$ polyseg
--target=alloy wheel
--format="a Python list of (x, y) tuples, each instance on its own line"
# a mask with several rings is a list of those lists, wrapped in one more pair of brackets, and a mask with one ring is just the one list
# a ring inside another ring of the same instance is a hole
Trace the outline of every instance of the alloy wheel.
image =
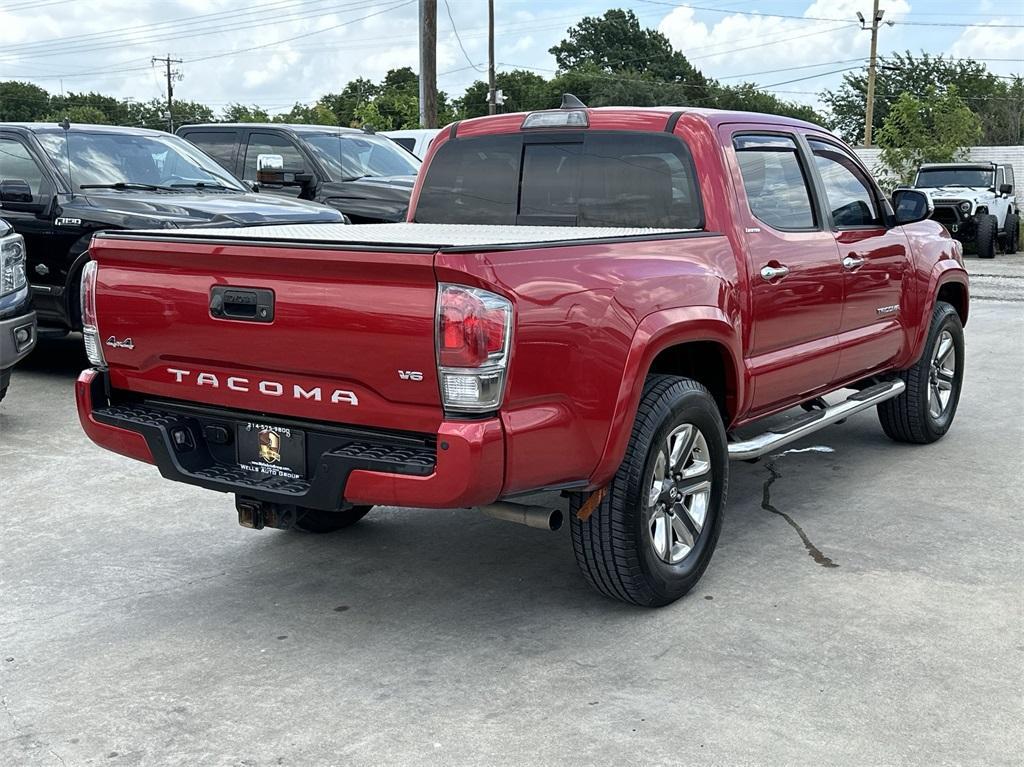
[(648, 494), (648, 530), (651, 542), (658, 557), (668, 564), (679, 564), (692, 552), (703, 530), (710, 502), (713, 480), (708, 445), (702, 432), (693, 424), (681, 424), (671, 431), (655, 458)]

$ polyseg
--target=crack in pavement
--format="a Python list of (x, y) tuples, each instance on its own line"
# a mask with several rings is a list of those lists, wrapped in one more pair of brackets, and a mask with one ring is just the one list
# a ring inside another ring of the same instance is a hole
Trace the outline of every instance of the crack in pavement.
[(782, 517), (799, 535), (808, 553), (818, 565), (828, 568), (836, 568), (840, 566), (825, 555), (810, 540), (802, 528), (790, 515), (781, 511), (771, 504), (770, 489), (772, 484), (783, 475), (775, 467), (775, 459), (782, 455), (774, 457), (766, 462), (765, 467), (771, 476), (764, 482), (761, 506), (764, 510)]

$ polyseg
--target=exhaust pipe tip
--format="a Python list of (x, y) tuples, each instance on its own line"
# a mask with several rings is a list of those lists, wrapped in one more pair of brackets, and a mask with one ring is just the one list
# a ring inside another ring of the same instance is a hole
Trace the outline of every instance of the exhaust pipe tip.
[(553, 532), (557, 531), (562, 527), (564, 519), (562, 511), (557, 509), (552, 509), (548, 519), (548, 529)]
[(562, 527), (564, 520), (562, 510), (536, 506), (531, 506), (509, 502), (498, 502), (479, 508), (482, 513), (493, 518), (553, 532), (558, 530)]

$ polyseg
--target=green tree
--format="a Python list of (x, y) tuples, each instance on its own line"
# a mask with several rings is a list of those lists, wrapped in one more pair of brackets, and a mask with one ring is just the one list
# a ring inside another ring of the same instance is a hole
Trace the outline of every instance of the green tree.
[(561, 71), (577, 69), (586, 65), (592, 65), (607, 73), (631, 70), (666, 80), (697, 78), (703, 80), (703, 76), (691, 65), (682, 52), (675, 50), (666, 36), (657, 30), (642, 27), (633, 10), (610, 9), (601, 17), (586, 17), (567, 31), (567, 37), (549, 50)]
[(714, 106), (721, 109), (750, 111), (787, 116), (818, 124), (824, 124), (828, 121), (810, 106), (782, 100), (772, 93), (758, 89), (755, 83), (743, 83), (735, 86), (717, 86), (713, 102)]
[(52, 111), (44, 120), (50, 122), (61, 122), (66, 118), (71, 124), (118, 124), (110, 118), (110, 114), (95, 106), (79, 104), (72, 105)]
[(908, 93), (902, 94), (892, 106), (877, 136), (877, 142), (881, 150), (880, 161), (889, 174), (885, 181), (892, 185), (910, 182), (918, 166), (925, 162), (950, 162), (966, 157), (965, 149), (979, 140), (982, 131), (979, 119), (960, 97), (955, 87), (947, 88), (943, 93), (933, 86), (928, 88), (921, 100)]
[[(122, 124), (132, 125), (159, 130), (167, 130), (166, 102), (157, 98), (142, 103), (130, 102), (125, 102), (127, 116)], [(212, 108), (198, 102), (182, 100), (174, 100), (172, 114), (175, 128), (185, 124), (189, 124), (215, 122), (215, 116)]]
[(1018, 76), (1000, 82), (1002, 95), (988, 101), (982, 114), (982, 121), (984, 134), (983, 141), (988, 144), (999, 145), (1024, 145), (1024, 77)]
[(331, 93), (324, 95), (319, 102), (332, 111), (339, 125), (351, 127), (358, 125), (357, 108), (368, 102), (378, 94), (380, 88), (367, 78), (357, 78), (347, 83), (340, 93)]
[[(389, 71), (380, 85), (375, 87), (371, 98), (362, 102), (355, 110), (355, 122), (360, 126), (368, 126), (378, 130), (389, 130), (419, 127), (419, 113), (418, 78), (411, 68), (405, 67)], [(440, 125), (444, 125), (454, 120), (454, 112), (446, 94), (440, 90), (437, 96), (438, 120)]]
[[(991, 74), (983, 63), (967, 59), (948, 59), (943, 56), (933, 57), (926, 53), (916, 56), (908, 51), (880, 59), (876, 75), (873, 127), (875, 132), (882, 127), (890, 111), (904, 92), (920, 98), (932, 87), (940, 94), (950, 88), (956, 88), (967, 105), (981, 116), (1004, 95), (1005, 87), (998, 78)], [(867, 71), (861, 70), (845, 74), (840, 88), (821, 93), (821, 99), (829, 108), (833, 125), (849, 143), (859, 143), (863, 140), (866, 105)], [(990, 143), (1002, 143), (1001, 137), (995, 132), (980, 136)]]
[(125, 101), (95, 92), (87, 93), (71, 93), (51, 96), (50, 103), (49, 119), (63, 120), (66, 115), (71, 122), (101, 124), (124, 124), (128, 119), (128, 112)]
[(270, 122), (269, 114), (263, 109), (255, 105), (246, 105), (235, 103), (225, 108), (222, 112), (221, 116), (221, 120), (225, 122), (238, 123), (263, 123)]
[[(496, 87), (503, 92), (504, 103), (499, 109), (503, 112), (533, 111), (557, 106), (559, 100), (549, 82), (537, 74), (524, 70), (514, 70), (496, 74)], [(478, 80), (469, 86), (461, 99), (455, 100), (454, 107), (460, 118), (478, 117), (488, 114), (488, 83)]]
[(42, 88), (32, 84), (18, 81), (2, 81), (0, 85), (0, 121), (39, 121), (50, 111), (50, 94)]
[(280, 114), (274, 116), (273, 121), (281, 123), (324, 125), (338, 126), (337, 116), (329, 109), (319, 102), (311, 105), (296, 103), (288, 112)]

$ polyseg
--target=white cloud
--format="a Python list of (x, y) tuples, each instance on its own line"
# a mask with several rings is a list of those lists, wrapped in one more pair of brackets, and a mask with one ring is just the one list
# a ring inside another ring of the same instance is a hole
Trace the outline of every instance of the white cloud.
[[(218, 109), (231, 102), (256, 103), (273, 109), (313, 100), (359, 76), (379, 81), (389, 69), (406, 65), (418, 70), (416, 3), (358, 21), (352, 20), (393, 6), (398, 0), (192, 0), (88, 0), (0, 13), (0, 80), (20, 76), (58, 93), (62, 74), (65, 91), (95, 91), (144, 100), (163, 95), (163, 74), (150, 66), (150, 57), (168, 54), (186, 61), (181, 67), (186, 78), (175, 87), (178, 98), (205, 102)], [(870, 15), (872, 0), (807, 0), (803, 6), (761, 0), (740, 6), (744, 12), (713, 13), (610, 0), (529, 0), (513, 3), (498, 1), (497, 56), (500, 70), (522, 65), (546, 75), (556, 66), (546, 50), (562, 38), (567, 28), (586, 15), (601, 15), (608, 7), (632, 7), (645, 26), (657, 26), (706, 74), (732, 84), (741, 81), (728, 76), (867, 56), (869, 37), (856, 25), (856, 11)], [(997, 30), (980, 23), (962, 31), (951, 28), (882, 27), (879, 51), (922, 49), (991, 58), (1009, 58), (1024, 50), (1023, 30)], [(486, 76), (470, 67), (455, 38), (443, 1), (438, 11), (438, 53), (439, 87), (455, 97), (473, 80)], [(468, 58), (483, 69), (486, 64), (486, 4), (478, 0), (448, 0)], [(140, 29), (102, 49), (96, 39), (86, 51), (68, 36), (105, 34), (134, 25), (148, 25), (216, 13), (225, 14), (184, 28), (167, 40), (157, 28)], [(817, 91), (839, 81), (839, 75), (776, 87), (801, 92), (781, 96), (814, 104)], [(778, 9), (808, 17), (848, 19), (850, 24), (749, 15), (755, 8)], [(839, 65), (745, 78), (766, 85), (844, 66)], [(911, 10), (909, 0), (886, 0), (886, 20), (898, 20)], [(941, 0), (917, 4), (919, 8), (963, 13), (965, 7)], [(45, 55), (28, 56), (29, 50), (10, 48), (39, 41), (46, 43)], [(992, 70), (1002, 73), (1019, 68), (1010, 63), (991, 63)], [(263, 20), (264, 25), (240, 30), (240, 24)], [(298, 37), (273, 47), (249, 48)], [(274, 2), (275, 12), (258, 10)]]
[(1019, 19), (1002, 17), (991, 19), (983, 23), (966, 27), (950, 48), (950, 55), (961, 57), (972, 57), (994, 59), (1016, 59), (1016, 61), (994, 61), (986, 62), (989, 69), (997, 74), (1007, 75), (1024, 72), (1024, 28), (1000, 28), (995, 25), (1017, 24)]
[[(722, 78), (726, 84), (751, 80), (765, 85), (858, 64), (854, 59), (867, 58), (869, 50), (869, 34), (858, 27), (856, 16), (858, 11), (870, 18), (873, 4), (867, 0), (844, 0), (828, 2), (819, 0), (806, 8), (799, 18), (784, 18), (746, 13), (731, 13), (709, 23), (697, 19), (697, 11), (682, 6), (670, 12), (659, 25), (659, 30), (700, 69), (710, 76)], [(807, 93), (780, 93), (784, 98), (812, 103), (817, 99), (812, 92), (821, 88), (821, 83), (812, 80), (791, 84), (788, 89)], [(904, 0), (893, 0), (886, 4), (885, 21), (898, 21), (910, 11), (910, 4)], [(782, 72), (733, 79), (730, 75), (762, 72), (822, 63), (847, 62), (804, 71)], [(879, 35), (887, 35), (889, 45), (879, 50), (889, 49), (898, 36), (887, 25)]]

